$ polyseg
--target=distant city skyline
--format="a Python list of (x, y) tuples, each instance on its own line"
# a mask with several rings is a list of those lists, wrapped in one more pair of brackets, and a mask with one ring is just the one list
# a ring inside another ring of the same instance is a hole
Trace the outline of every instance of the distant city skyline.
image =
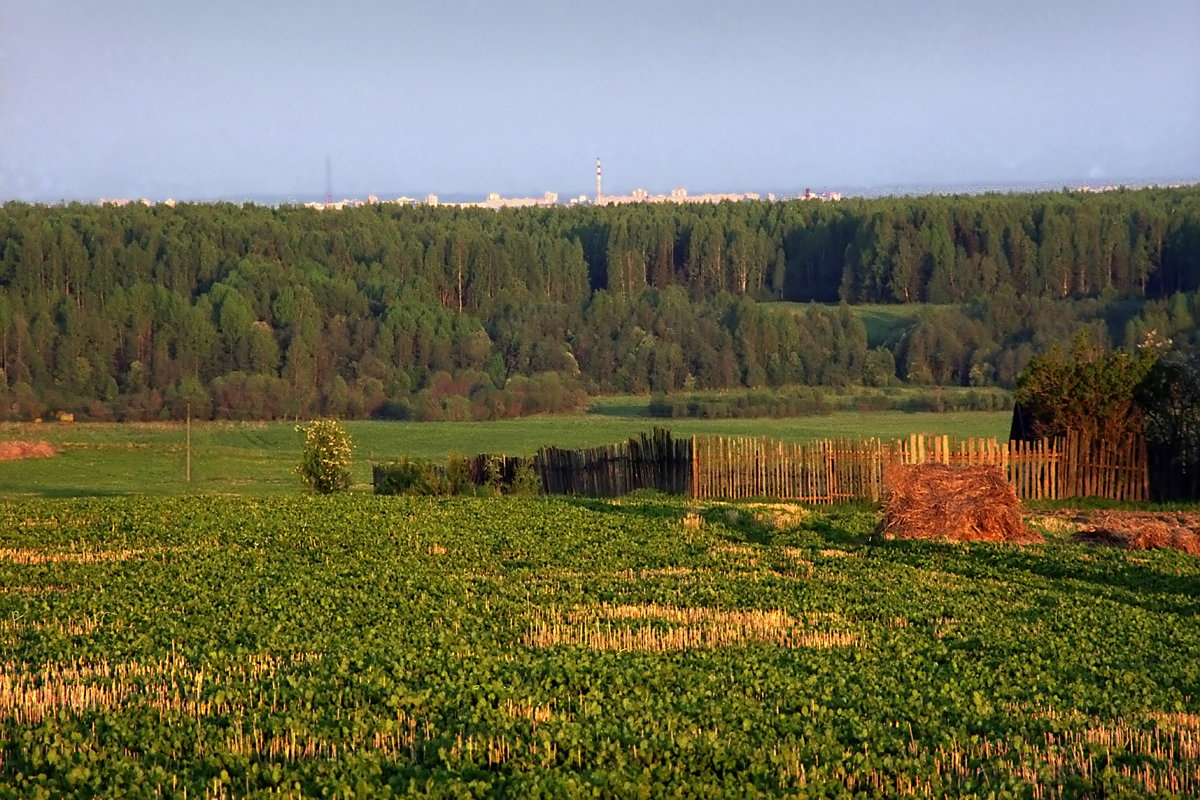
[(884, 3), (765, 0), (737, 5), (711, 0), (614, 0), (600, 4), (548, 0), (330, 3), (297, 1), (6, 0), (0, 7), (0, 200), (93, 202), (104, 197), (159, 200), (324, 199), (328, 158), (335, 198), (526, 196), (591, 196), (594, 158), (600, 155), (612, 191), (795, 194), (807, 188), (851, 194), (926, 190), (1200, 181), (1200, 4), (1192, 0), (1017, 2), (1000, 5), (930, 0)]

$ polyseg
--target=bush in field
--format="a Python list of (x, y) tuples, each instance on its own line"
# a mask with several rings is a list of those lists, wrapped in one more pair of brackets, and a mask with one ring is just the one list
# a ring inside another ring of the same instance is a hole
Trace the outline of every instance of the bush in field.
[(1065, 354), (1057, 345), (1032, 359), (1018, 378), (1013, 398), (1028, 411), (1033, 421), (1032, 432), (1034, 436), (1059, 436), (1071, 430), (1079, 432), (1084, 439), (1118, 441), (1128, 434), (1141, 432), (1143, 428), (1142, 410), (1135, 397), (1135, 392), (1159, 357), (1155, 348), (1144, 348), (1134, 352), (1119, 350), (1109, 352), (1093, 342), (1086, 331), (1081, 331)]
[(542, 487), (541, 477), (535, 469), (532, 457), (526, 455), (517, 463), (509, 490), (510, 494), (516, 496), (535, 496), (541, 493)]
[(447, 485), (447, 493), (452, 495), (475, 494), (475, 486), (472, 480), (470, 465), (467, 459), (456, 453), (451, 453), (447, 461), (444, 472)]
[(500, 496), (503, 492), (505, 480), (504, 482), (503, 460), (497, 455), (490, 455), (487, 459), (485, 465), (484, 485), (489, 493), (495, 496)]
[(474, 476), (470, 461), (460, 456), (452, 454), (444, 466), (425, 459), (404, 456), (388, 464), (376, 466), (374, 470), (375, 493), (383, 495), (434, 496), (485, 496), (498, 497), (504, 495), (533, 496), (541, 493), (542, 483), (531, 456), (526, 456), (514, 462), (498, 455), (487, 456), (483, 464), (483, 475)]
[(436, 496), (474, 496), (480, 491), (472, 480), (470, 462), (462, 457), (452, 453), (444, 467), (426, 459), (403, 456), (389, 464), (375, 467), (375, 493), (383, 495)]
[(350, 436), (341, 423), (334, 420), (317, 420), (307, 425), (297, 426), (296, 430), (303, 433), (305, 438), (300, 462), (296, 470), (304, 484), (315, 492), (321, 494), (328, 494), (348, 489), (351, 482), (349, 467), (353, 449)]
[(432, 496), (451, 494), (450, 485), (444, 471), (426, 459), (402, 457), (378, 471), (374, 493), (385, 495), (409, 495)]

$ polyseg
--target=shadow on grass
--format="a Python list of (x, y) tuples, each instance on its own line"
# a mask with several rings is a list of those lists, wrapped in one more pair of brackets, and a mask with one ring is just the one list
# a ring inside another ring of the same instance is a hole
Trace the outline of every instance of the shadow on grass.
[(794, 520), (775, 521), (771, 516), (771, 504), (764, 508), (744, 507), (737, 504), (720, 505), (707, 508), (701, 515), (718, 531), (722, 527), (736, 535), (723, 538), (766, 546), (777, 545), (797, 547), (856, 546), (866, 544), (875, 525), (876, 511), (871, 504), (854, 503), (818, 508), (801, 506), (801, 514)]
[(1191, 617), (1200, 615), (1200, 562), (1186, 554), (1143, 552), (1135, 553), (1056, 542), (1043, 545), (963, 544), (938, 541), (871, 541), (878, 514), (873, 506), (857, 505), (810, 508), (792, 524), (778, 526), (760, 518), (755, 507), (735, 503), (702, 505), (682, 496), (641, 494), (614, 499), (567, 497), (566, 501), (592, 512), (657, 523), (681, 523), (686, 513), (699, 516), (706, 536), (742, 544), (819, 548), (852, 546), (869, 561), (873, 559), (955, 575), (968, 582), (1002, 581), (1018, 590), (1023, 583), (1040, 593), (1048, 587), (1075, 602), (1107, 601), (1149, 611)]
[[(1050, 582), (1056, 591), (1072, 595), (1081, 600), (1100, 598), (1154, 612), (1191, 616), (1200, 615), (1200, 578), (1194, 557), (1176, 553), (1131, 552), (1069, 543), (1028, 546), (977, 543), (968, 545), (931, 541), (893, 541), (873, 542), (868, 549), (872, 555), (917, 568), (935, 568), (970, 581), (1001, 580), (1019, 583), (1022, 575)], [(1172, 566), (1174, 560), (1185, 563)]]
[(564, 500), (570, 504), (599, 514), (613, 514), (655, 521), (679, 520), (687, 508), (687, 499), (682, 496), (648, 492), (639, 492), (616, 498), (597, 498), (578, 495), (560, 495), (554, 497)]
[(91, 487), (54, 487), (23, 493), (29, 496), (53, 499), (119, 497), (134, 496), (131, 492), (112, 489), (103, 489)]
[(568, 495), (567, 502), (596, 513), (625, 515), (655, 522), (671, 521), (680, 522), (686, 513), (698, 515), (709, 533), (729, 541), (767, 546), (775, 544), (794, 546), (862, 545), (867, 542), (875, 525), (876, 509), (872, 504), (856, 503), (821, 508), (801, 507), (803, 511), (794, 523), (779, 525), (765, 519), (763, 509), (737, 503), (699, 504), (684, 496), (637, 492), (623, 497), (602, 499)]
[(877, 508), (866, 503), (810, 509), (793, 524), (779, 527), (761, 518), (754, 507), (733, 503), (701, 506), (682, 496), (641, 494), (613, 500), (576, 497), (569, 501), (596, 513), (624, 515), (657, 522), (680, 521), (685, 513), (699, 514), (709, 535), (735, 542), (764, 546), (781, 545), (805, 547), (846, 546), (862, 548), (865, 556), (882, 558), (917, 568), (935, 568), (971, 580), (1020, 581), (1022, 575), (1057, 585), (1060, 590), (1085, 598), (1103, 594), (1108, 600), (1166, 613), (1200, 614), (1200, 578), (1196, 558), (1179, 553), (1127, 552), (1067, 543), (1025, 546), (980, 543), (967, 545), (936, 541), (872, 541), (877, 515)]
[[(830, 544), (855, 545), (865, 545), (869, 543), (875, 524), (875, 510), (866, 508), (848, 507), (831, 515), (818, 517), (810, 521), (806, 527)], [(864, 525), (863, 515), (871, 515)]]

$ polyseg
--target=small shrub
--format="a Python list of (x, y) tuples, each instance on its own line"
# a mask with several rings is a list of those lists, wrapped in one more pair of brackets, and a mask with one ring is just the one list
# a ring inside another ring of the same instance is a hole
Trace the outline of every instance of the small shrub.
[(504, 486), (503, 461), (501, 457), (496, 455), (489, 455), (486, 461), (485, 468), (484, 485), (491, 494), (498, 496), (502, 494)]
[(374, 471), (375, 494), (385, 495), (450, 496), (487, 496), (498, 497), (504, 495), (533, 496), (541, 493), (542, 483), (531, 456), (511, 460), (499, 455), (486, 456), (483, 466), (482, 484), (476, 485), (470, 460), (453, 454), (444, 466), (424, 459), (402, 457), (389, 464), (375, 466)]
[(683, 415), (678, 413), (674, 403), (664, 394), (656, 394), (651, 399), (647, 408), (647, 412), (650, 416), (658, 418), (670, 418)]
[(510, 487), (510, 494), (516, 496), (535, 496), (541, 493), (542, 483), (540, 476), (534, 468), (532, 457), (526, 456), (519, 460), (515, 468)]
[(384, 467), (378, 472), (374, 493), (384, 495), (408, 495), (431, 496), (449, 494), (451, 485), (445, 474), (429, 461), (424, 459), (402, 457)]
[(876, 412), (887, 410), (892, 407), (892, 400), (886, 395), (881, 392), (876, 391), (874, 392), (865, 392), (853, 398), (852, 403), (853, 409), (861, 413)]
[(904, 400), (901, 407), (905, 412), (945, 412), (947, 408), (946, 395), (944, 391), (934, 390), (923, 390), (912, 395)]
[(445, 469), (445, 477), (448, 493), (454, 495), (474, 494), (475, 488), (472, 478), (469, 461), (456, 453), (452, 453), (449, 457)]
[(416, 415), (412, 407), (411, 403), (403, 399), (393, 399), (385, 402), (376, 410), (374, 416), (380, 419), (408, 421), (413, 419)]
[(296, 430), (303, 433), (305, 437), (300, 464), (295, 468), (304, 484), (313, 491), (320, 494), (328, 494), (348, 489), (351, 483), (350, 464), (353, 448), (350, 436), (339, 421), (332, 420), (317, 420), (307, 425), (297, 426)]

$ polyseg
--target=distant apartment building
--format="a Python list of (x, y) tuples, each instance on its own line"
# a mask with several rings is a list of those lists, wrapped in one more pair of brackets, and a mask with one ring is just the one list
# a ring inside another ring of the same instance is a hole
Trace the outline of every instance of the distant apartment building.
[(617, 205), (642, 203), (715, 204), (723, 202), (736, 202), (755, 201), (761, 199), (760, 195), (751, 192), (741, 193), (706, 193), (698, 195), (689, 195), (685, 188), (675, 188), (668, 194), (652, 194), (642, 188), (638, 188), (628, 195), (602, 195), (599, 205)]
[(558, 205), (558, 193), (547, 191), (540, 197), (503, 197), (497, 193), (490, 193), (482, 204), (477, 204), (482, 207), (497, 210), (503, 208), (548, 207)]
[[(676, 188), (665, 194), (653, 194), (643, 188), (638, 188), (626, 195), (601, 194), (598, 199), (582, 195), (570, 197), (561, 203), (566, 206), (644, 204), (717, 204), (723, 202), (745, 202), (762, 200), (762, 196), (753, 192), (731, 193), (707, 193), (692, 195), (684, 188)], [(445, 203), (440, 201), (438, 195), (430, 193), (420, 202), (427, 206), (450, 206), (460, 208), (484, 208), (494, 210), (509, 208), (551, 207), (560, 205), (559, 193), (548, 191), (537, 197), (507, 197), (495, 192), (488, 194), (482, 201)], [(806, 196), (816, 199), (840, 200), (840, 194), (831, 192), (828, 196), (815, 195), (808, 191)], [(777, 198), (773, 194), (767, 197), (773, 201)], [(342, 201), (346, 205), (351, 205), (354, 201)], [(308, 204), (319, 208), (322, 204)], [(336, 203), (334, 207), (342, 207)]]

